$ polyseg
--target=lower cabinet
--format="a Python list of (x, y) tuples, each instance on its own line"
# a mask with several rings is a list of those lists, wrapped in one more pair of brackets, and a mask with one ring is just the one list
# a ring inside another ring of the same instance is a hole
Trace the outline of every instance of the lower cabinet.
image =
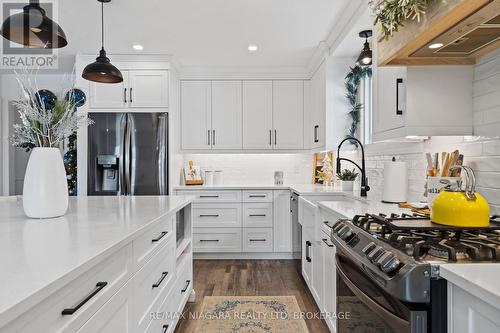
[(273, 228), (243, 228), (243, 252), (273, 252)]
[(311, 290), (312, 287), (312, 276), (313, 272), (312, 263), (312, 245), (313, 239), (312, 235), (306, 228), (302, 228), (302, 261), (301, 259), (302, 273), (303, 277), (306, 283)]
[(336, 250), (334, 245), (329, 241), (329, 237), (325, 233), (325, 238), (322, 239), (323, 244), (323, 258), (324, 268), (323, 275), (324, 279), (323, 283), (322, 310), (325, 314), (325, 320), (331, 332), (336, 332), (336, 277)]
[(324, 279), (323, 272), (324, 264), (323, 243), (320, 241), (312, 241), (312, 280), (311, 291), (320, 310), (323, 308), (323, 285)]

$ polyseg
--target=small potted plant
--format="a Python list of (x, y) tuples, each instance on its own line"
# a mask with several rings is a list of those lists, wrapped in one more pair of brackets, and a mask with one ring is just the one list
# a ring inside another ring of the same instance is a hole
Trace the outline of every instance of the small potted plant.
[(352, 170), (344, 169), (338, 175), (337, 173), (337, 177), (341, 182), (341, 190), (344, 191), (352, 191), (354, 182), (356, 179), (358, 175), (358, 173), (353, 168)]

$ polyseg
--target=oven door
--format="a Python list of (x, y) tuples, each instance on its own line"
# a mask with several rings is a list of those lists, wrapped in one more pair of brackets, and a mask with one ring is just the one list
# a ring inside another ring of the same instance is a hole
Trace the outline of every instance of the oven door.
[(342, 333), (347, 332), (407, 333), (422, 333), (427, 332), (427, 311), (423, 308), (411, 309), (396, 298), (390, 295), (381, 288), (358, 266), (345, 254), (338, 252), (336, 256), (337, 280), (337, 290), (338, 332)]

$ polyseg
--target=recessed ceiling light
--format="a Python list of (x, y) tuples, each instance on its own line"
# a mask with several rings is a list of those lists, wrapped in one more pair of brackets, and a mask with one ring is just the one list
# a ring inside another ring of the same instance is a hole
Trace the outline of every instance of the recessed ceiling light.
[(436, 49), (441, 47), (445, 44), (441, 43), (436, 43), (429, 45), (429, 48), (432, 49)]
[(251, 52), (256, 52), (258, 50), (258, 46), (256, 45), (249, 45), (248, 47), (248, 51)]
[(145, 48), (141, 45), (139, 44), (134, 44), (133, 47), (134, 50), (139, 51), (141, 51)]

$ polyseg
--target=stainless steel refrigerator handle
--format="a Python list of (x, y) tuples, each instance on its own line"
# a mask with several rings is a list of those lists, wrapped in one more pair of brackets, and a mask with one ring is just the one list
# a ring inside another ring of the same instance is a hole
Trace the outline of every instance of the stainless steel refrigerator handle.
[(125, 175), (124, 176), (125, 169), (125, 146), (124, 148), (125, 139), (127, 124), (126, 118), (126, 114), (125, 113), (122, 117), (120, 127), (120, 146), (119, 169), (119, 191), (120, 195), (122, 195), (126, 194), (127, 188), (126, 190)]
[(137, 155), (135, 123), (133, 115), (129, 113), (129, 119), (130, 127), (129, 125), (130, 147), (130, 168), (129, 181), (128, 179), (129, 185), (129, 195), (135, 195), (135, 184), (137, 160)]
[(130, 194), (130, 141), (131, 137), (130, 132), (130, 126), (129, 115), (127, 114), (126, 116), (127, 120), (127, 124), (126, 129), (123, 146), (124, 146), (124, 159), (125, 181), (126, 193), (124, 194)]
[(166, 145), (166, 122), (165, 115), (160, 115), (159, 118), (157, 138), (158, 162), (158, 170), (157, 168), (158, 175), (157, 180), (158, 178), (158, 185), (159, 195), (166, 195), (165, 186), (165, 175)]

